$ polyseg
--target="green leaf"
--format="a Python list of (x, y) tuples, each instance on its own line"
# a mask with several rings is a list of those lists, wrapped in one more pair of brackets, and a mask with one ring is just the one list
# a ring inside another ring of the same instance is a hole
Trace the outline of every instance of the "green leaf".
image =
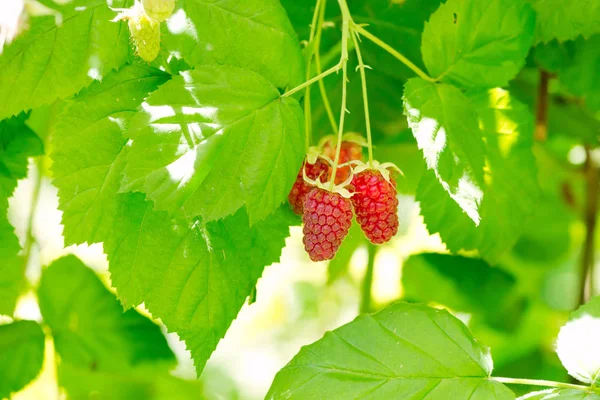
[(163, 72), (143, 65), (130, 65), (117, 72), (109, 74), (102, 82), (95, 82), (87, 89), (66, 104), (64, 111), (55, 126), (52, 139), (53, 183), (58, 189), (60, 203), (59, 208), (63, 213), (62, 220), (65, 245), (102, 242), (109, 235), (112, 228), (117, 206), (117, 196), (125, 163), (125, 146), (127, 139), (125, 135), (129, 120), (147, 95), (168, 80), (169, 76)]
[(305, 154), (302, 112), (295, 98), (281, 98), (276, 88), (263, 77), (251, 71), (229, 66), (200, 66), (173, 79), (151, 95), (144, 106), (144, 112), (132, 122), (130, 133), (134, 141), (127, 158), (122, 191), (141, 191), (154, 201), (157, 209), (173, 212), (181, 208), (190, 220), (199, 215), (206, 221), (217, 220), (233, 213), (246, 204), (251, 224), (266, 218), (284, 202), (293, 184)]
[(351, 259), (355, 252), (359, 247), (367, 244), (368, 242), (356, 221), (353, 221), (349, 232), (336, 254), (334, 259), (329, 262), (327, 272), (327, 283), (331, 284), (348, 272)]
[(43, 154), (43, 144), (37, 135), (29, 128), (24, 124), (25, 115), (0, 121), (0, 215), (5, 215), (8, 207), (7, 199), (11, 196), (17, 185), (17, 180), (27, 177), (28, 157), (37, 156)]
[(264, 266), (278, 261), (291, 225), (295, 219), (287, 207), (282, 207), (267, 219), (250, 227), (247, 214), (242, 210), (225, 219), (205, 224), (171, 220), (167, 213), (153, 211), (151, 203), (145, 202), (140, 194), (121, 195), (121, 206), (113, 236), (105, 245), (110, 262), (110, 268), (113, 285), (117, 288), (120, 299), (128, 307), (143, 302), (155, 318), (161, 318), (170, 331), (175, 331), (187, 344), (199, 373), (249, 295), (262, 273)]
[[(94, 79), (99, 79), (111, 70), (124, 64), (129, 56), (129, 33), (126, 22), (114, 23), (110, 21), (116, 14), (110, 9), (105, 1), (96, 0), (81, 7), (72, 6), (60, 25), (56, 25), (54, 17), (36, 17), (31, 20), (31, 29), (6, 48), (0, 59), (0, 119), (61, 99), (69, 97), (88, 85)], [(112, 1), (112, 7), (122, 7), (132, 2), (126, 0)]]
[(17, 255), (21, 249), (18, 239), (14, 233), (14, 229), (4, 215), (0, 215), (0, 315), (12, 315), (19, 297), (25, 284), (25, 276), (24, 278), (25, 266), (24, 261)]
[(40, 309), (45, 322), (52, 331), (56, 351), (60, 354), (62, 362), (99, 371), (120, 372), (129, 371), (132, 367), (150, 363), (160, 363), (169, 368), (174, 362), (175, 358), (158, 326), (134, 310), (124, 312), (116, 297), (105, 287), (92, 270), (88, 268), (75, 256), (67, 256), (56, 261), (43, 272), (38, 293)]
[(0, 398), (9, 398), (11, 393), (19, 391), (35, 378), (41, 370), (44, 358), (45, 336), (40, 326), (35, 321), (17, 321), (10, 324), (0, 325), (0, 377)]
[(360, 316), (352, 322), (326, 334), (322, 339), (302, 349), (276, 376), (267, 397), (269, 399), (286, 399), (291, 398), (314, 399), (380, 398), (423, 399), (515, 399), (514, 394), (502, 384), (489, 379), (492, 369), (492, 361), (488, 350), (474, 339), (464, 324), (444, 310), (437, 310), (424, 306), (405, 303), (396, 303), (375, 314)]
[(597, 385), (600, 381), (600, 347), (597, 339), (600, 334), (600, 296), (596, 296), (587, 303), (572, 313), (567, 324), (560, 329), (556, 346), (556, 351), (563, 365), (571, 376), (587, 384)]
[(582, 34), (586, 38), (600, 32), (600, 4), (595, 0), (580, 0), (576, 1), (566, 0), (527, 0), (530, 2), (537, 13), (537, 25), (535, 37), (535, 43), (548, 42), (554, 39), (561, 41), (575, 39)]
[(480, 205), (483, 194), (481, 190), (483, 183), (484, 149), (480, 131), (477, 125), (477, 116), (468, 100), (462, 92), (453, 86), (445, 84), (435, 84), (416, 77), (406, 82), (404, 96), (404, 112), (429, 169), (433, 171), (440, 185), (437, 189), (448, 194), (477, 225), (480, 221)]
[(431, 76), (444, 82), (455, 84), (464, 88), (468, 88), (504, 86), (514, 77), (523, 66), (534, 36), (535, 24), (535, 14), (526, 0), (479, 0), (475, 1), (447, 0), (431, 17), (425, 25), (422, 40), (423, 59)]
[(232, 0), (219, 1), (209, 0), (181, 0), (177, 3), (181, 8), (167, 24), (169, 33), (163, 37), (165, 48), (181, 53), (191, 66), (211, 64), (231, 65), (251, 70), (263, 75), (276, 87), (281, 89), (290, 88), (304, 81), (304, 63), (297, 36), (283, 8), (278, 0), (246, 0), (242, 1)]
[(462, 211), (442, 189), (431, 172), (427, 172), (421, 181), (417, 193), (417, 199), (421, 205), (421, 211), (430, 233), (439, 232), (447, 247), (453, 252), (476, 249), (487, 260), (494, 263), (509, 249), (514, 245), (525, 225), (527, 219), (534, 211), (539, 192), (536, 180), (535, 162), (532, 152), (533, 122), (527, 107), (512, 98), (508, 92), (501, 89), (495, 89), (485, 92), (476, 92), (469, 95), (470, 103), (479, 116), (479, 127), (484, 136), (485, 146), (481, 154), (486, 160), (485, 183), (479, 214), (482, 222), (476, 227)]
[(600, 395), (598, 394), (571, 389), (548, 389), (550, 390), (546, 390), (530, 393), (518, 399), (520, 400), (600, 400)]
[(142, 399), (147, 400), (176, 400), (203, 399), (201, 382), (195, 381), (187, 381), (173, 377), (165, 373), (155, 373), (155, 371), (143, 369), (137, 369), (126, 374), (117, 374), (109, 372), (77, 367), (67, 363), (61, 363), (58, 368), (58, 378), (61, 384), (67, 391), (69, 400), (88, 400), (92, 398), (98, 398), (116, 400)]
[(593, 112), (600, 111), (600, 35), (597, 35), (587, 40), (579, 39), (575, 44), (575, 54), (572, 61), (565, 68), (560, 71), (560, 81), (567, 89), (572, 94), (583, 98), (587, 107)]
[[(404, 290), (404, 296), (412, 301), (434, 302), (445, 305), (455, 310), (482, 314), (491, 324), (496, 325), (496, 318), (507, 306), (516, 283), (515, 277), (501, 269), (492, 267), (482, 260), (459, 256), (431, 253), (426, 253), (411, 256), (404, 262), (402, 270), (402, 283)], [(515, 318), (514, 314), (508, 317)]]

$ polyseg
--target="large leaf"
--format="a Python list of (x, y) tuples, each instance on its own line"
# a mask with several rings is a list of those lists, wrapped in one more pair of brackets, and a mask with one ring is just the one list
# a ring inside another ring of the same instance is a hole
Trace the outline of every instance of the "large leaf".
[(153, 211), (151, 203), (145, 202), (140, 194), (121, 195), (121, 208), (113, 236), (105, 245), (109, 258), (112, 281), (122, 302), (128, 307), (144, 302), (154, 317), (161, 318), (170, 331), (176, 331), (185, 342), (193, 357), (199, 373), (253, 289), (265, 266), (279, 260), (282, 248), (289, 233), (289, 225), (295, 220), (286, 206), (267, 219), (250, 227), (247, 214), (242, 210), (224, 220), (203, 224), (198, 222), (172, 221), (166, 213)]
[(448, 194), (477, 225), (480, 220), (479, 208), (483, 194), (481, 188), (483, 184), (484, 149), (480, 131), (477, 124), (477, 116), (472, 106), (462, 92), (452, 85), (429, 83), (417, 77), (406, 82), (404, 96), (404, 111), (419, 147), (422, 151), (428, 167), (433, 172), (439, 183), (437, 190)]
[(423, 59), (428, 70), (433, 77), (444, 82), (452, 83), (465, 88), (504, 86), (514, 77), (524, 64), (533, 39), (535, 27), (535, 14), (529, 4), (524, 0), (479, 0), (475, 1), (447, 0), (431, 17), (425, 27), (422, 39)]
[(304, 399), (395, 398), (410, 400), (425, 399), (514, 399), (514, 394), (502, 384), (489, 379), (492, 369), (492, 361), (488, 350), (473, 338), (465, 325), (446, 311), (405, 303), (397, 303), (375, 314), (360, 316), (352, 322), (326, 334), (321, 340), (303, 348), (277, 375), (266, 398), (271, 399), (300, 398)]
[(165, 46), (169, 49), (181, 53), (192, 67), (204, 64), (223, 64), (246, 68), (263, 75), (276, 87), (282, 89), (289, 88), (302, 82), (304, 77), (304, 64), (297, 37), (285, 11), (278, 0), (226, 0), (222, 1), (206, 0), (179, 0), (178, 5), (182, 8), (171, 19), (168, 25), (169, 34), (163, 36)]
[[(404, 296), (411, 301), (433, 302), (445, 305), (455, 310), (481, 314), (492, 325), (496, 325), (500, 316), (506, 317), (504, 310), (507, 306), (516, 284), (516, 278), (512, 275), (499, 268), (492, 267), (483, 260), (453, 255), (430, 253), (425, 253), (411, 256), (404, 262), (402, 270), (402, 283), (404, 290)], [(509, 315), (508, 318), (514, 319), (516, 315)]]
[(59, 190), (59, 208), (63, 213), (62, 220), (66, 245), (101, 242), (109, 235), (117, 208), (117, 193), (120, 187), (123, 169), (125, 165), (125, 154), (123, 150), (128, 138), (124, 135), (130, 117), (135, 113), (145, 97), (168, 79), (169, 75), (155, 69), (139, 65), (131, 65), (109, 75), (101, 82), (94, 83), (86, 90), (67, 103), (59, 120), (55, 126), (52, 138), (53, 148), (51, 156), (53, 160), (52, 170), (54, 177), (53, 183)]
[(562, 327), (559, 333), (556, 345), (556, 351), (563, 365), (571, 376), (584, 383), (596, 385), (600, 382), (600, 344), (597, 339), (600, 334), (600, 296), (596, 296), (588, 303), (582, 306), (572, 313), (567, 324)]
[(250, 71), (230, 66), (200, 66), (173, 79), (150, 96), (142, 114), (132, 122), (133, 144), (127, 158), (123, 191), (141, 191), (154, 201), (157, 209), (173, 212), (181, 208), (189, 219), (200, 215), (206, 221), (219, 219), (231, 214), (246, 204), (251, 223), (262, 220), (284, 202), (292, 186), (305, 153), (302, 112), (296, 100), (289, 98), (281, 98), (277, 89), (262, 76)]
[[(570, 93), (584, 98), (587, 107), (594, 112), (600, 111), (600, 35), (597, 35), (587, 40), (580, 39), (574, 44), (575, 52), (572, 62), (560, 71), (560, 82), (564, 84)], [(600, 13), (600, 6), (598, 8)], [(600, 21), (600, 14), (598, 18)]]
[(482, 155), (486, 158), (485, 182), (480, 210), (481, 223), (477, 228), (447, 194), (445, 194), (431, 172), (426, 173), (420, 183), (417, 193), (417, 198), (421, 205), (421, 210), (430, 233), (438, 232), (450, 250), (456, 252), (462, 249), (479, 250), (480, 254), (490, 262), (495, 262), (509, 249), (514, 245), (523, 229), (527, 219), (534, 210), (539, 191), (536, 180), (536, 168), (531, 148), (533, 124), (531, 115), (524, 105), (510, 97), (509, 93), (501, 89), (496, 89), (486, 92), (470, 93), (470, 103), (475, 109), (479, 117), (479, 128), (483, 132), (485, 145)]
[(52, 331), (55, 347), (63, 363), (99, 371), (120, 372), (127, 371), (136, 366), (148, 363), (163, 363), (167, 367), (172, 365), (175, 359), (159, 326), (134, 310), (124, 312), (116, 297), (105, 287), (92, 270), (88, 268), (74, 256), (67, 256), (56, 261), (43, 272), (38, 293), (40, 308), (44, 320)]
[(41, 328), (35, 321), (17, 321), (10, 324), (4, 325), (0, 325), (0, 377), (0, 398), (9, 398), (11, 393), (19, 391), (36, 377), (40, 371), (42, 367), (44, 357), (45, 337)]
[[(58, 98), (67, 98), (86, 86), (94, 79), (100, 78), (112, 69), (123, 65), (129, 56), (129, 33), (126, 22), (114, 23), (110, 21), (116, 15), (103, 0), (95, 0), (80, 7), (70, 7), (61, 24), (57, 26), (53, 17), (44, 17), (32, 18), (31, 29), (6, 48), (0, 59), (0, 119), (52, 102)], [(111, 1), (112, 7), (121, 7), (133, 3), (127, 0)]]
[(568, 0), (528, 0), (533, 6), (538, 15), (535, 39), (536, 43), (543, 42), (548, 42), (554, 39), (564, 41), (574, 39), (581, 35), (587, 38), (592, 35), (600, 32), (600, 3), (595, 0), (580, 0), (576, 1)]

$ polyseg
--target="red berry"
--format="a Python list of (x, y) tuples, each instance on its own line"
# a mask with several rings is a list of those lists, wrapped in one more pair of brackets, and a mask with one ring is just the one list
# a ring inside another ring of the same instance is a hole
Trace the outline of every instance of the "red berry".
[(303, 228), (305, 249), (313, 261), (320, 261), (332, 259), (342, 243), (350, 228), (352, 219), (352, 204), (350, 200), (345, 198), (338, 193), (330, 192), (320, 188), (314, 188), (308, 194), (305, 199), (303, 216), (304, 227)]
[(352, 198), (357, 221), (368, 239), (375, 244), (381, 244), (387, 242), (397, 233), (399, 224), (397, 215), (398, 201), (396, 197), (396, 185), (394, 179), (390, 176), (391, 183), (385, 180), (380, 171), (372, 169), (367, 169), (357, 174), (353, 177), (352, 184), (354, 191)]
[(329, 165), (320, 159), (316, 160), (315, 164), (311, 164), (305, 161), (297, 176), (297, 178), (288, 197), (289, 202), (293, 211), (298, 215), (302, 215), (303, 207), (306, 196), (314, 186), (308, 183), (304, 180), (303, 171), (305, 169), (307, 177), (313, 180), (320, 179), (321, 182), (326, 182), (329, 175)]
[[(348, 141), (342, 141), (340, 155), (339, 164), (343, 164), (355, 160), (362, 160), (362, 146), (354, 142)], [(335, 183), (339, 184), (345, 181), (350, 175), (350, 166), (345, 166), (337, 169)], [(323, 148), (323, 154), (333, 160), (334, 160), (336, 155), (336, 148), (332, 141), (328, 141)]]

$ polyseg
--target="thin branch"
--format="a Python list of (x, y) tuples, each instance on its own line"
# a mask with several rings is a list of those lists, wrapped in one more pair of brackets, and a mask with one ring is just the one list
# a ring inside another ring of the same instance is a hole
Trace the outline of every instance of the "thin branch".
[(549, 82), (552, 77), (552, 75), (546, 71), (540, 69), (540, 80), (538, 89), (538, 93), (536, 109), (536, 120), (534, 138), (538, 141), (542, 142), (546, 140), (548, 128), (548, 113), (549, 97), (548, 92)]
[(580, 269), (580, 273), (579, 304), (582, 305), (588, 302), (594, 293), (593, 283), (595, 258), (595, 231), (597, 223), (597, 217), (599, 194), (599, 169), (594, 162), (589, 145), (586, 145), (586, 161), (584, 167), (586, 182), (586, 197), (584, 218), (586, 229), (586, 233), (581, 260)]

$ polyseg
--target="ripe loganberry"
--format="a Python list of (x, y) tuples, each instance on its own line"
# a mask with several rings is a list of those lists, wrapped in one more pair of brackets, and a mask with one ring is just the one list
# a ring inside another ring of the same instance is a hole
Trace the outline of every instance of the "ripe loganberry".
[(308, 160), (304, 162), (297, 176), (297, 178), (288, 197), (289, 202), (293, 211), (298, 215), (302, 215), (304, 205), (304, 201), (307, 195), (315, 186), (304, 180), (304, 174), (305, 172), (307, 177), (313, 180), (319, 180), (322, 182), (326, 182), (329, 176), (329, 165), (323, 159), (317, 158), (313, 164), (309, 163)]
[(366, 169), (354, 175), (351, 183), (353, 190), (352, 201), (357, 221), (361, 227), (366, 237), (374, 244), (382, 244), (390, 240), (398, 231), (399, 223), (397, 214), (398, 204), (398, 200), (396, 197), (396, 184), (393, 177), (389, 175), (389, 181), (385, 179), (381, 171), (377, 169)]
[(172, 14), (175, 7), (175, 0), (142, 0), (142, 4), (145, 12), (148, 17), (154, 21), (158, 22), (162, 22), (169, 18)]
[[(343, 140), (341, 144), (339, 164), (344, 164), (350, 161), (362, 160), (362, 145), (357, 141), (347, 140)], [(336, 174), (335, 184), (339, 184), (345, 181), (350, 176), (351, 168), (349, 165), (338, 167)], [(336, 148), (334, 140), (327, 140), (323, 146), (323, 154), (333, 160), (335, 159), (336, 153)]]
[(331, 192), (322, 188), (315, 187), (307, 195), (304, 203), (303, 220), (304, 225), (303, 230), (303, 241), (305, 248), (312, 261), (322, 261), (332, 259), (346, 236), (350, 228), (352, 219), (352, 205), (350, 200), (344, 197), (339, 193)]

